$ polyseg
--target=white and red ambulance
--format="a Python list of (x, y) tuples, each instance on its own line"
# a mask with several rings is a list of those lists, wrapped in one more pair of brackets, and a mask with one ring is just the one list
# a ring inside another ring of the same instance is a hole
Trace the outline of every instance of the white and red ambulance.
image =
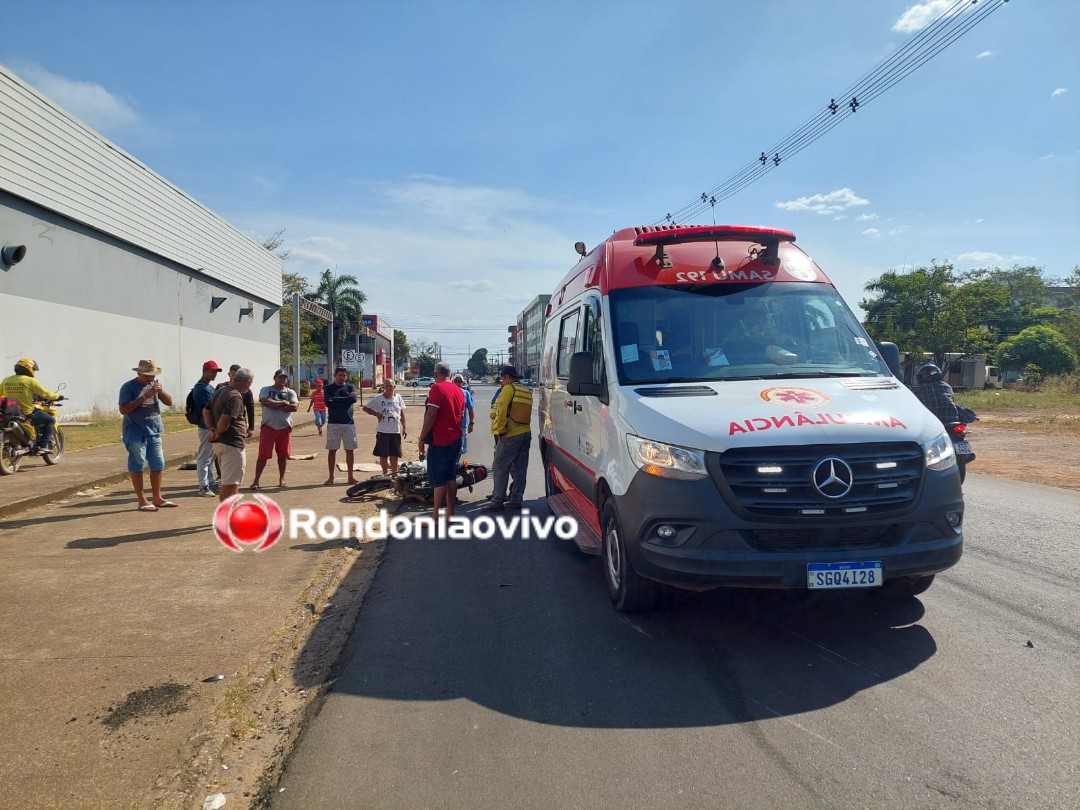
[(609, 594), (619, 610), (643, 610), (653, 606), (661, 584), (697, 590), (723, 586), (811, 589), (873, 588), (891, 595), (912, 596), (926, 591), (937, 573), (955, 564), (962, 553), (963, 496), (952, 445), (941, 424), (896, 377), (900, 356), (894, 344), (875, 346), (822, 270), (798, 247), (790, 231), (743, 226), (664, 226), (621, 229), (582, 258), (552, 293), (546, 321), (539, 412), (539, 438), (548, 502), (556, 512), (579, 518), (579, 548), (602, 556)]

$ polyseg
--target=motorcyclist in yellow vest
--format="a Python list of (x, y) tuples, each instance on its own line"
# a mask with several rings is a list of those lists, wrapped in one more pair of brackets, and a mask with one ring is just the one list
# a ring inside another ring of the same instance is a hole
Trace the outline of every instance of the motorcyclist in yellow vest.
[(40, 371), (38, 364), (30, 358), (22, 358), (14, 366), (15, 374), (0, 381), (0, 394), (17, 403), (24, 415), (28, 417), (39, 434), (39, 448), (46, 453), (52, 449), (54, 417), (43, 410), (34, 408), (34, 398), (57, 401), (64, 398), (58, 393), (48, 390), (35, 378), (35, 372)]
[(520, 376), (514, 366), (506, 365), (500, 371), (501, 390), (492, 405), (491, 416), (491, 432), (497, 439), (492, 470), (494, 489), (489, 503), (484, 511), (497, 511), (507, 508), (521, 508), (524, 495), (531, 437), (532, 390), (520, 383)]

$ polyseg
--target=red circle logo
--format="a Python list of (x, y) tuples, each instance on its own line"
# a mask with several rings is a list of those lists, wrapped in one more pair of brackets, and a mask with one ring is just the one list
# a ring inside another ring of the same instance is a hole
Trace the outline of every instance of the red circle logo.
[(213, 522), (214, 533), (221, 542), (232, 551), (243, 552), (245, 546), (257, 544), (253, 551), (260, 552), (271, 547), (280, 537), (283, 531), (282, 509), (272, 500), (259, 495), (254, 495), (255, 501), (240, 501), (242, 496), (235, 495), (220, 503), (215, 512)]

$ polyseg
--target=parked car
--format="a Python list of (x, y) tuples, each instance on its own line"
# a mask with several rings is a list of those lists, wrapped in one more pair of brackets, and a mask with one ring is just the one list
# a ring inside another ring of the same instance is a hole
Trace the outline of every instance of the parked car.
[(407, 382), (407, 386), (414, 387), (427, 387), (429, 388), (435, 384), (435, 380), (430, 377), (419, 377)]

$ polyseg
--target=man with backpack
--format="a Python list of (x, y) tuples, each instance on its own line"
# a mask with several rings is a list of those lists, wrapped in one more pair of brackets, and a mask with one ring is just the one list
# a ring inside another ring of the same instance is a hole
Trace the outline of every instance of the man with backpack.
[(500, 511), (505, 508), (516, 509), (521, 508), (525, 490), (531, 440), (532, 390), (520, 383), (520, 375), (514, 366), (506, 365), (500, 369), (501, 388), (493, 403), (491, 414), (491, 431), (497, 441), (492, 468), (493, 493), (485, 511)]
[(202, 367), (202, 376), (189, 393), (186, 402), (185, 413), (188, 422), (198, 427), (199, 445), (196, 463), (197, 478), (199, 485), (199, 495), (206, 497), (215, 497), (217, 488), (213, 473), (214, 454), (212, 445), (208, 440), (209, 428), (202, 420), (203, 411), (209, 404), (215, 389), (213, 384), (217, 375), (222, 369), (214, 360), (207, 360)]

